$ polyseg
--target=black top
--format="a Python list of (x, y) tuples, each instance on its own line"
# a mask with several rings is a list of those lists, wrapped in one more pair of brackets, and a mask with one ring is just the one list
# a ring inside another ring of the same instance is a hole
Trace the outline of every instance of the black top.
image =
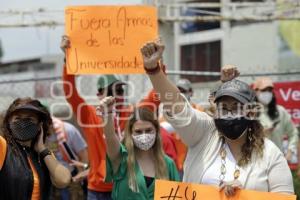
[(150, 187), (150, 186), (153, 182), (154, 181), (154, 177), (150, 177), (144, 176), (146, 183), (147, 188)]
[(45, 200), (49, 199), (51, 186), (51, 182), (49, 172), (43, 160), (40, 161), (37, 153), (31, 148), (25, 148), (20, 145), (18, 145), (15, 151), (9, 143), (7, 146), (7, 151), (4, 163), (2, 168), (0, 171), (0, 200), (31, 200), (34, 179), (33, 178), (33, 173), (28, 160), (30, 158), (37, 172), (39, 178), (40, 186), (40, 190), (41, 200)]

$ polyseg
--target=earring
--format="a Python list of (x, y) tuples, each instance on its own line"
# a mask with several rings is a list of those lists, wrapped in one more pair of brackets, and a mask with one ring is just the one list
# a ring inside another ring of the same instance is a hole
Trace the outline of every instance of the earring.
[(252, 131), (251, 133), (252, 129), (250, 127), (248, 130), (248, 138), (251, 143), (253, 139), (252, 135)]

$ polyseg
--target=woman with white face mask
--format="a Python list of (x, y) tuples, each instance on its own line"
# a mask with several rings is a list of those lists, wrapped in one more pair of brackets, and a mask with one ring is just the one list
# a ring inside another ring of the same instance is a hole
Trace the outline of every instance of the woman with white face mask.
[(290, 114), (281, 106), (276, 104), (276, 98), (273, 91), (274, 86), (272, 80), (267, 77), (263, 77), (257, 79), (254, 84), (254, 89), (255, 89), (258, 101), (263, 105), (264, 109), (260, 114), (259, 119), (264, 128), (264, 131), (267, 137), (271, 140), (283, 151), (283, 137), (288, 136), (289, 143), (287, 152), (284, 152), (287, 160), (290, 161), (293, 153), (297, 153), (298, 136), (298, 132), (296, 128), (292, 123)]
[(141, 107), (135, 109), (126, 126), (124, 135), (124, 139), (121, 144), (114, 130), (113, 112), (115, 103), (115, 98), (110, 96), (101, 100), (98, 108), (104, 120), (104, 129), (107, 152), (106, 175), (106, 181), (112, 181), (113, 183), (112, 199), (117, 200), (129, 199), (144, 200), (149, 200), (154, 198), (154, 187), (155, 179), (161, 179), (179, 181), (179, 176), (175, 165), (172, 159), (165, 155), (162, 148), (162, 144), (159, 129), (159, 123), (156, 114), (150, 111), (149, 109)]

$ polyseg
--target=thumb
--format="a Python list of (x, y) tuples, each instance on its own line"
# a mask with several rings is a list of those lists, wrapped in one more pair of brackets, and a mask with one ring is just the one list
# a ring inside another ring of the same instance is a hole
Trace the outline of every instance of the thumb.
[(157, 41), (156, 39), (155, 46), (156, 44), (156, 49), (157, 49), (160, 56), (162, 56), (163, 52), (165, 48), (164, 44), (162, 42), (160, 37)]
[(162, 57), (165, 47), (164, 45), (160, 44), (157, 46), (158, 52), (160, 57)]

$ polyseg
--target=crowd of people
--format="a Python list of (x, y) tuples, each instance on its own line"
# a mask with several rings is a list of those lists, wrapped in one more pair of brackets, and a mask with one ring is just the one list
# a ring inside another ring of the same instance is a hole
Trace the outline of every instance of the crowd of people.
[[(99, 101), (97, 106), (88, 105), (78, 92), (76, 86), (75, 75), (67, 74), (66, 66), (63, 67), (62, 78), (65, 83), (64, 88), (66, 100), (70, 105), (80, 130), (73, 125), (51, 115), (47, 107), (38, 100), (30, 98), (18, 98), (9, 106), (1, 121), (0, 148), (0, 200), (56, 199), (121, 200), (125, 199), (150, 200), (154, 198), (155, 180), (159, 179), (210, 185), (217, 187), (229, 197), (234, 196), (238, 190), (243, 189), (294, 195), (293, 179), (288, 163), (291, 159), (293, 153), (297, 153), (298, 143), (298, 132), (286, 110), (276, 103), (273, 81), (269, 78), (259, 78), (251, 85), (239, 80), (239, 70), (235, 66), (227, 65), (222, 68), (219, 88), (213, 88), (208, 100), (211, 106), (204, 108), (192, 102), (193, 90), (191, 82), (183, 78), (175, 84), (171, 82), (165, 72), (165, 67), (161, 61), (165, 46), (159, 41), (150, 41), (141, 47), (145, 71), (153, 86), (147, 95), (134, 105), (130, 106), (125, 102), (126, 84), (115, 75), (101, 75), (98, 80), (96, 97)], [(63, 36), (61, 47), (64, 53), (70, 48), (71, 42), (67, 36)], [(283, 137), (287, 137), (289, 144), (287, 149), (283, 150)], [(162, 114), (158, 108), (162, 104)]]

